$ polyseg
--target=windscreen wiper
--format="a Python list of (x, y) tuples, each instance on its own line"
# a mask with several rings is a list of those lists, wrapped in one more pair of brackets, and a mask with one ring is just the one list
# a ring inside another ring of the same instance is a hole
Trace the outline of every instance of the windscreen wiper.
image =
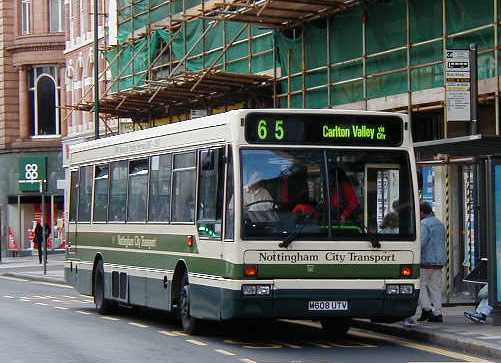
[(379, 239), (375, 233), (370, 233), (368, 232), (368, 228), (363, 224), (361, 224), (361, 226), (364, 231), (364, 232), (369, 239), (369, 241), (371, 244), (373, 248), (381, 248), (381, 244)]
[(295, 240), (300, 236), (308, 218), (309, 218), (309, 214), (303, 218), (299, 219), (297, 224), (295, 230), (286, 237), (279, 245), (280, 248), (286, 248)]

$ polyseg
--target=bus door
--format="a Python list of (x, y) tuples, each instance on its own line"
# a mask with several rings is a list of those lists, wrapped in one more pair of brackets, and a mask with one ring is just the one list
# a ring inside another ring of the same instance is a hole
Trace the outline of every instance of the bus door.
[(199, 162), (198, 195), (197, 222), (197, 229), (200, 242), (200, 248), (204, 248), (203, 243), (207, 249), (207, 254), (214, 258), (220, 258), (222, 248), (221, 244), (223, 231), (223, 204), (224, 188), (225, 166), (225, 149), (221, 147), (204, 149), (199, 151)]
[(69, 207), (69, 221), (67, 229), (68, 232), (66, 238), (68, 245), (72, 247), (74, 252), (77, 246), (77, 218), (78, 202), (79, 180), (79, 169), (71, 170), (70, 191), (69, 198), (70, 202)]
[(386, 234), (399, 234), (400, 225), (399, 210), (401, 209), (400, 202), (400, 188), (401, 181), (399, 164), (366, 164), (365, 171), (365, 190), (364, 223), (369, 233)]

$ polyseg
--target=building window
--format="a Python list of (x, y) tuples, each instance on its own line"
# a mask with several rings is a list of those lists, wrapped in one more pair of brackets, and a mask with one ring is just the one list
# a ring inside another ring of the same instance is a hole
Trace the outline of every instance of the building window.
[(80, 35), (81, 39), (85, 39), (86, 24), (87, 20), (87, 13), (86, 9), (84, 5), (84, 0), (80, 0), (79, 2), (80, 16)]
[(63, 0), (50, 0), (49, 4), (50, 6), (49, 10), (50, 18), (50, 32), (63, 32), (64, 22), (63, 11), (64, 13), (64, 5)]
[(31, 32), (31, 0), (22, 0), (21, 3), (21, 7), (22, 19), (21, 23), (22, 27), (22, 34), (30, 34)]
[(59, 135), (60, 129), (60, 120), (59, 101), (60, 83), (58, 71), (58, 67), (54, 66), (41, 66), (39, 67), (34, 67), (30, 73), (30, 101), (32, 132), (32, 136), (48, 136)]

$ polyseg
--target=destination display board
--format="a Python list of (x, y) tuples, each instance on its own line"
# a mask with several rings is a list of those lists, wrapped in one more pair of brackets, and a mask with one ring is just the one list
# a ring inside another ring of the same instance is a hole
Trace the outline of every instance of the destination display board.
[(324, 114), (256, 113), (247, 114), (245, 122), (245, 137), (247, 142), (253, 144), (290, 144), (360, 146), (401, 146), (403, 139), (403, 120), (397, 116)]

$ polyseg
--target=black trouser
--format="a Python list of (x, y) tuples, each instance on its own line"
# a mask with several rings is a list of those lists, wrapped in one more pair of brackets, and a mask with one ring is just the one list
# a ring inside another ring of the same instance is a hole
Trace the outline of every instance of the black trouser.
[(39, 241), (38, 244), (38, 252), (39, 262), (41, 265), (42, 261), (42, 241)]

